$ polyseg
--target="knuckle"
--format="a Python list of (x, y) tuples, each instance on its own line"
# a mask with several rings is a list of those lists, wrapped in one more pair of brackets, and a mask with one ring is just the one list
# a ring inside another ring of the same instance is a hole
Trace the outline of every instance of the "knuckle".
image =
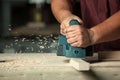
[(68, 38), (67, 41), (69, 44), (71, 42)]
[(69, 39), (69, 35), (67, 34), (66, 33), (66, 38)]
[(73, 44), (71, 44), (71, 46), (76, 46)]

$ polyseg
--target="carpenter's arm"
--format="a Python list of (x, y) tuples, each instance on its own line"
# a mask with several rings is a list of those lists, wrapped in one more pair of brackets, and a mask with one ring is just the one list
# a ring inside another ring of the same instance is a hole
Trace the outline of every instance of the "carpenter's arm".
[(72, 10), (72, 5), (73, 3), (71, 2), (75, 0), (52, 0), (51, 5), (52, 11), (57, 20), (59, 21), (60, 25), (60, 30), (61, 34), (66, 35), (66, 30), (69, 25), (69, 21), (72, 19), (76, 19), (80, 22), (82, 23), (82, 20), (77, 16), (73, 14), (72, 13), (71, 8)]
[(75, 15), (71, 13), (71, 8), (70, 1), (72, 0), (52, 0), (52, 4), (51, 5), (52, 11), (57, 20), (61, 23), (60, 28), (61, 26), (61, 33), (66, 35), (67, 39), (67, 40), (72, 46), (81, 47), (85, 47), (87, 46), (96, 44), (104, 42), (111, 41), (115, 40), (120, 39), (120, 11), (119, 11), (115, 14), (103, 22), (98, 25), (95, 26), (90, 29), (87, 29), (83, 27), (77, 25), (76, 27), (68, 27), (69, 25), (69, 21), (72, 19), (76, 19), (80, 22), (82, 22), (82, 20), (78, 17)]
[(103, 42), (111, 41), (115, 40), (120, 39), (120, 11), (119, 11), (112, 16), (106, 20), (102, 23), (92, 28), (91, 27), (91, 31), (93, 31), (92, 40), (94, 45), (95, 44)]
[(52, 2), (51, 6), (53, 13), (56, 18), (60, 23), (67, 17), (72, 15), (71, 11), (71, 7), (69, 6), (71, 6), (69, 0), (52, 0), (51, 4)]
[(68, 21), (72, 19), (72, 18), (75, 19), (76, 19), (80, 22), (82, 22), (82, 20), (78, 17), (76, 15), (72, 14), (71, 9), (72, 11), (72, 4), (71, 3), (75, 0), (71, 1), (73, 0), (51, 0), (51, 5), (52, 11), (54, 15), (58, 21), (60, 23), (61, 23), (65, 20), (67, 19)]

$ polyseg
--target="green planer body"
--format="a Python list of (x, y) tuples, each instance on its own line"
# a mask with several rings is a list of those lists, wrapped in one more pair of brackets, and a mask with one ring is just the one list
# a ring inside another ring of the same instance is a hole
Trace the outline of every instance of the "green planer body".
[[(58, 43), (57, 56), (64, 56), (72, 58), (85, 58), (87, 56), (92, 56), (93, 54), (93, 46), (90, 46), (86, 48), (74, 47), (72, 46), (68, 43), (65, 35), (59, 35), (58, 39)], [(72, 19), (69, 23), (70, 26), (75, 25), (80, 25), (80, 24), (76, 19)]]

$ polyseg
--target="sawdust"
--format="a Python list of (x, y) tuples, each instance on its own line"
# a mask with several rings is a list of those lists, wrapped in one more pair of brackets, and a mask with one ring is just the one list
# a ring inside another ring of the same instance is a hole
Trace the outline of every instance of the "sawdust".
[(3, 45), (1, 41), (1, 44), (4, 46), (1, 46), (1, 49), (3, 49), (3, 53), (27, 53), (31, 52), (34, 53), (32, 52), (37, 53), (44, 53), (42, 52), (47, 53), (52, 53), (52, 51), (57, 49), (57, 38), (58, 40), (57, 36), (56, 36), (52, 34), (48, 35), (44, 35), (46, 36), (41, 35), (35, 36), (36, 35), (31, 35), (27, 37), (26, 36), (16, 37), (10, 37), (6, 39), (7, 38), (3, 38), (3, 40), (4, 44)]
[(64, 62), (66, 59), (65, 57), (61, 57), (57, 58), (58, 57), (54, 54), (50, 53), (51, 54), (46, 53), (46, 54), (44, 53), (42, 54), (0, 54), (0, 69), (8, 70), (17, 69), (15, 70), (26, 69), (36, 68), (43, 67), (47, 67), (45, 66), (49, 67), (53, 66), (51, 67), (57, 67), (61, 66), (66, 67), (64, 66), (69, 66), (68, 63)]

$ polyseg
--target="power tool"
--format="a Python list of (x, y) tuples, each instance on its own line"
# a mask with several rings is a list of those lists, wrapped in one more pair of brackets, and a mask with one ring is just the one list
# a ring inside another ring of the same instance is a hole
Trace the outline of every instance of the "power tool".
[[(58, 39), (58, 43), (57, 56), (65, 56), (71, 58), (85, 58), (87, 56), (93, 56), (93, 46), (90, 46), (86, 48), (74, 47), (70, 45), (67, 41), (66, 36), (61, 34), (62, 35), (59, 35)], [(73, 19), (71, 20), (70, 20), (69, 24), (72, 28), (72, 25), (82, 25), (77, 21), (79, 20)]]

